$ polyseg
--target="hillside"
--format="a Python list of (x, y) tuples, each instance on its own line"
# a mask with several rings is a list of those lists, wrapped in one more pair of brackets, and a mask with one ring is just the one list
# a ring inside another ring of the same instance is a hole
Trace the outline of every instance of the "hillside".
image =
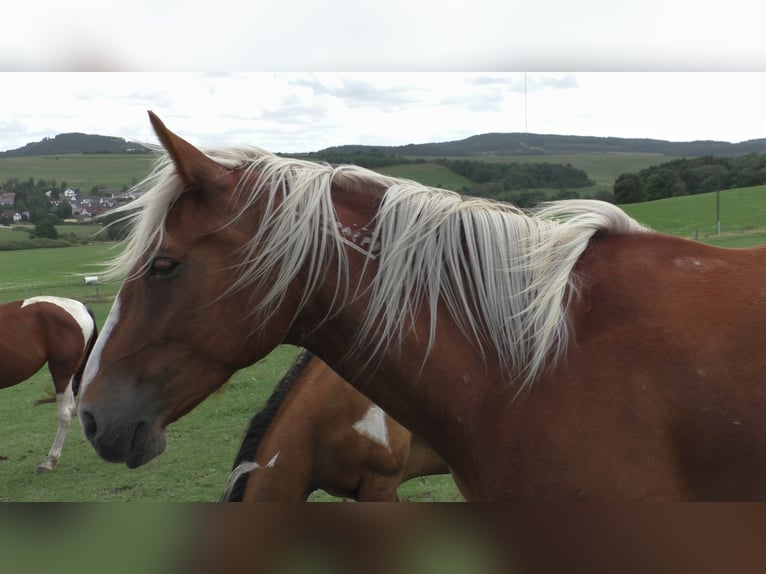
[(721, 156), (737, 156), (753, 152), (766, 153), (766, 138), (737, 143), (717, 141), (672, 142), (666, 140), (584, 136), (553, 135), (524, 133), (489, 133), (449, 142), (385, 146), (347, 145), (327, 148), (320, 153), (381, 153), (408, 157), (479, 156), (520, 156), (581, 153), (651, 153), (678, 157)]
[(148, 149), (141, 145), (118, 137), (76, 133), (57, 134), (54, 138), (45, 138), (38, 142), (29, 143), (22, 147), (17, 149), (0, 152), (0, 157), (22, 157), (46, 155), (56, 155), (80, 153), (95, 154), (122, 153), (148, 153)]
[(715, 239), (717, 227), (717, 217), (720, 213), (721, 229), (722, 235), (740, 235), (758, 231), (763, 232), (766, 228), (766, 185), (723, 190), (718, 194), (714, 192), (619, 205), (628, 213), (642, 223), (655, 230), (690, 238)]
[[(721, 156), (738, 156), (753, 152), (766, 154), (766, 138), (736, 143), (717, 141), (672, 142), (667, 140), (523, 133), (487, 133), (453, 141), (392, 146), (344, 145), (325, 148), (316, 153), (321, 155), (336, 154), (362, 154), (377, 155), (381, 160), (385, 156), (420, 157), (527, 156), (597, 153), (644, 153), (680, 157)], [(29, 144), (17, 149), (0, 152), (0, 157), (17, 157), (82, 153), (147, 153), (147, 149), (139, 144), (117, 137), (75, 133), (66, 133)]]

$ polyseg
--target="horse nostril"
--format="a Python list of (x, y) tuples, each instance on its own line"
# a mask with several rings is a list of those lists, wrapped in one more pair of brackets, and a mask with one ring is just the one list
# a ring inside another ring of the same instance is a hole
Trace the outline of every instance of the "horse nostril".
[(97, 432), (97, 425), (94, 416), (88, 411), (82, 411), (80, 414), (81, 421), (86, 438), (90, 441), (96, 436)]

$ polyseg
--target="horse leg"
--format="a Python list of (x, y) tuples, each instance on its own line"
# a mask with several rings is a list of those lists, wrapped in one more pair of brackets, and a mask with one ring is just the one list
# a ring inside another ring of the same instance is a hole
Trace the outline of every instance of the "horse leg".
[(76, 405), (72, 389), (71, 379), (64, 391), (56, 394), (56, 400), (58, 412), (58, 430), (52, 446), (45, 460), (39, 464), (36, 469), (36, 473), (52, 471), (58, 463)]

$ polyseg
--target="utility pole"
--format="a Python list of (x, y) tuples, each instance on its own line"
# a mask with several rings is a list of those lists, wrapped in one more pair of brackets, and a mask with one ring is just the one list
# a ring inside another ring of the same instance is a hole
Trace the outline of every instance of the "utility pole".
[(720, 212), (720, 166), (718, 166), (717, 171), (717, 179), (716, 202), (716, 210), (717, 216), (716, 214), (717, 226), (717, 236), (720, 236), (721, 231)]
[(528, 133), (528, 122), (527, 99), (527, 74), (525, 71), (524, 76), (524, 103), (525, 129), (525, 133)]

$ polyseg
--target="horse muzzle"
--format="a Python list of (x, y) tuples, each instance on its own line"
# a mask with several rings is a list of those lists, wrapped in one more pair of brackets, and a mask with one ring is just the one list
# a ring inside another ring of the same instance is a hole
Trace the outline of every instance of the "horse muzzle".
[(80, 416), (83, 428), (86, 436), (100, 457), (109, 462), (124, 463), (131, 468), (138, 468), (163, 452), (166, 447), (166, 435), (164, 431), (157, 429), (149, 421), (141, 420), (132, 420), (120, 425), (113, 424), (107, 425), (96, 417), (91, 411), (81, 409)]
[(80, 403), (79, 415), (85, 435), (100, 457), (109, 462), (124, 463), (131, 468), (139, 467), (165, 451), (167, 441), (164, 427), (150, 409), (143, 408), (140, 403), (135, 403), (129, 407), (111, 408), (110, 404), (122, 404), (117, 400), (106, 405), (93, 403), (86, 394)]

